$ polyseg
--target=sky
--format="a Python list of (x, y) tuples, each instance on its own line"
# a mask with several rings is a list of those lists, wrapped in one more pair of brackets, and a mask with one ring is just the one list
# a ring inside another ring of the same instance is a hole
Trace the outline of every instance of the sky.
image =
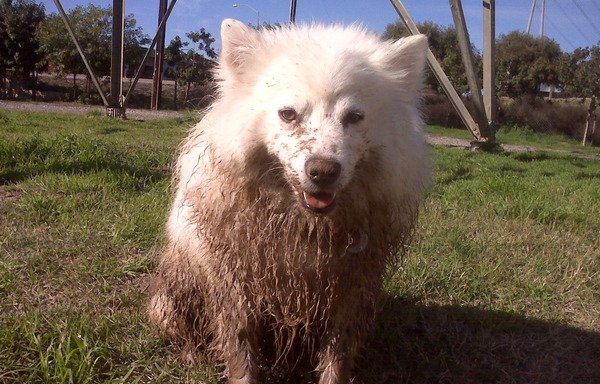
[[(178, 0), (167, 24), (167, 43), (177, 34), (183, 38), (187, 32), (204, 28), (216, 38), (215, 48), (219, 48), (219, 31), (221, 21), (226, 18), (234, 18), (247, 23), (284, 23), (288, 21), (290, 0)], [(588, 46), (600, 43), (600, 0), (546, 0), (544, 34), (557, 41), (564, 52), (570, 52), (577, 47)], [(395, 22), (399, 19), (389, 0), (297, 0), (296, 22), (350, 23), (358, 22), (370, 29), (380, 33), (384, 31), (387, 24)], [(525, 31), (533, 1), (527, 0), (497, 0), (496, 5), (496, 36), (515, 30)], [(410, 13), (415, 22), (431, 21), (444, 26), (453, 24), (448, 0), (404, 0), (403, 3)], [(158, 0), (126, 0), (126, 14), (133, 14), (145, 33), (152, 38), (156, 30), (158, 22)], [(463, 6), (471, 41), (478, 49), (482, 50), (482, 0), (462, 0)], [(68, 10), (78, 5), (85, 5), (91, 3), (104, 6), (112, 6), (112, 0), (61, 0), (63, 7)], [(536, 8), (530, 32), (538, 37), (540, 33), (541, 12), (543, 0), (537, 0)], [(44, 4), (48, 13), (58, 12), (53, 0), (36, 0)]]

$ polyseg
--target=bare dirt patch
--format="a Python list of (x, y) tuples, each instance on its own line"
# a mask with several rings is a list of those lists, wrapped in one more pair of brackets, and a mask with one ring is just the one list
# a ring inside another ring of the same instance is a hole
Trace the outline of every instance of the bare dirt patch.
[(0, 186), (0, 203), (8, 202), (12, 202), (18, 200), (20, 197), (22, 193), (21, 191), (12, 189), (7, 189), (6, 187)]

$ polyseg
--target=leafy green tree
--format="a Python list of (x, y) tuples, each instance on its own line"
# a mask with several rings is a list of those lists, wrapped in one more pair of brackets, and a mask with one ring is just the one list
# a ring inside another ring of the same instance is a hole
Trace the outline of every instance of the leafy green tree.
[(174, 79), (174, 105), (177, 110), (177, 98), (179, 78), (179, 73), (178, 68), (183, 64), (185, 57), (184, 48), (190, 44), (187, 42), (183, 42), (179, 36), (175, 36), (168, 45), (165, 49), (165, 60), (168, 66), (165, 72), (166, 75)]
[[(110, 7), (102, 7), (90, 4), (86, 6), (77, 6), (67, 14), (79, 42), (90, 64), (97, 76), (108, 76), (110, 72), (111, 55), (112, 11)], [(76, 76), (80, 73), (85, 73), (88, 80), (88, 93), (90, 79), (84, 64), (60, 16), (56, 14), (51, 14), (38, 30), (37, 37), (40, 44), (40, 52), (45, 54), (49, 69), (52, 73), (62, 76), (73, 73), (74, 91), (76, 87)], [(142, 58), (144, 53), (143, 45), (149, 43), (149, 39), (137, 25), (133, 15), (128, 15), (125, 20), (124, 39), (124, 62), (135, 68)]]
[(519, 31), (514, 31), (508, 34), (500, 36), (496, 44), (496, 51), (497, 79), (503, 92), (512, 97), (527, 95), (535, 95), (538, 91), (540, 84), (557, 84), (559, 79), (559, 64), (562, 54), (559, 44), (553, 40), (545, 37), (535, 37)]
[[(416, 24), (419, 31), (427, 36), (430, 49), (459, 93), (468, 91), (468, 85), (457, 36), (455, 28), (451, 26), (444, 27), (430, 21)], [(382, 36), (385, 39), (396, 39), (410, 35), (410, 33), (401, 20), (392, 24), (388, 24)], [(427, 68), (425, 83), (428, 87), (442, 91), (434, 74)], [(480, 53), (472, 46), (476, 67), (479, 71), (479, 76), (481, 76), (482, 66)]]
[(560, 80), (566, 92), (575, 96), (589, 97), (594, 96), (600, 96), (600, 43), (591, 47), (577, 48), (571, 53), (565, 53), (561, 61), (560, 70)]
[(44, 6), (31, 0), (0, 0), (0, 86), (4, 85), (6, 79), (11, 71), (13, 79), (18, 80), (30, 80), (32, 72), (40, 67), (41, 58), (37, 50), (38, 44), (35, 38), (35, 33), (39, 25), (45, 19), (45, 13)]
[[(205, 85), (212, 81), (212, 69), (215, 63), (214, 59), (218, 56), (212, 46), (215, 40), (203, 27), (198, 31), (193, 31), (186, 34), (186, 37), (191, 41), (187, 42), (182, 41), (180, 37), (176, 36), (170, 43), (165, 52), (165, 57), (170, 67), (167, 71), (168, 76), (175, 78), (176, 82), (186, 86), (185, 98), (185, 102), (189, 102), (189, 94), (191, 85)], [(191, 46), (191, 48), (185, 49), (186, 46)]]

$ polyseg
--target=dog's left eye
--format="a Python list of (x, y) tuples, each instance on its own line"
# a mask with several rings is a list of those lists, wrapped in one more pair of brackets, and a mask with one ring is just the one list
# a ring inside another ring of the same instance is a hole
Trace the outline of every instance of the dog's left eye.
[(282, 120), (286, 122), (291, 122), (297, 119), (297, 112), (292, 108), (285, 108), (280, 110), (279, 111), (279, 115)]
[(350, 124), (355, 124), (359, 122), (364, 119), (364, 114), (358, 111), (350, 111), (343, 117), (342, 122), (342, 126), (346, 126)]

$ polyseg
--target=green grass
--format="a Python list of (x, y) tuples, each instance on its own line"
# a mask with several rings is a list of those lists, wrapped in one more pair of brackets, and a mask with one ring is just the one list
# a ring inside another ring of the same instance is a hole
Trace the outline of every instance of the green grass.
[[(557, 150), (588, 154), (600, 154), (600, 147), (581, 146), (581, 142), (559, 134), (546, 134), (536, 133), (523, 128), (501, 126), (496, 135), (497, 141), (502, 144), (519, 145), (535, 147), (545, 150)], [(449, 128), (438, 126), (428, 126), (425, 131), (429, 134), (439, 136), (443, 136), (461, 139), (472, 140), (474, 136), (466, 129)]]
[[(436, 182), (425, 202), (412, 247), (386, 283), (386, 298), (374, 337), (359, 362), (358, 377), (364, 383), (420, 383), (443, 382), (474, 383), (600, 383), (600, 191), (600, 161), (578, 159), (546, 153), (474, 153), (458, 149), (433, 148)], [(103, 117), (0, 111), (0, 383), (157, 383), (218, 382), (214, 370), (203, 364), (188, 366), (180, 358), (177, 350), (155, 336), (143, 317), (149, 276), (155, 267), (169, 200), (169, 168), (177, 146), (191, 122), (173, 120), (145, 122), (111, 120)]]

